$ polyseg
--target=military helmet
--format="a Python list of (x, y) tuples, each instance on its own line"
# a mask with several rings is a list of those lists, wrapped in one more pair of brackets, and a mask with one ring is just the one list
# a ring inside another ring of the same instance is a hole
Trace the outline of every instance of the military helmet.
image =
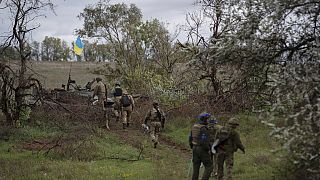
[(239, 120), (235, 118), (231, 118), (228, 120), (228, 124), (233, 125), (237, 125), (238, 126), (239, 125), (238, 121)]
[(120, 86), (120, 82), (118, 81), (116, 81), (115, 84), (116, 85)]
[(159, 102), (156, 100), (154, 100), (152, 104), (153, 105), (159, 105)]
[(199, 114), (197, 118), (199, 118), (201, 120), (206, 120), (210, 118), (211, 116), (211, 114), (209, 113), (205, 113), (207, 112)]
[(96, 77), (96, 80), (97, 82), (102, 81), (102, 78), (98, 77)]
[(124, 89), (123, 94), (127, 95), (129, 93), (127, 92), (129, 91), (125, 90)]

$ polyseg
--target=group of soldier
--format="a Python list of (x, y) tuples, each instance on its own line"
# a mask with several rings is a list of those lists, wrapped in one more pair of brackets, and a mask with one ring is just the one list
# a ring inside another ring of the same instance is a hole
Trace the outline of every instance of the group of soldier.
[[(199, 178), (199, 170), (202, 163), (205, 168), (202, 179), (204, 180), (208, 179), (212, 176), (216, 176), (218, 180), (224, 179), (224, 163), (226, 166), (226, 179), (231, 180), (232, 178), (232, 172), (234, 157), (234, 153), (239, 149), (245, 154), (245, 149), (241, 142), (239, 134), (236, 129), (239, 125), (237, 118), (230, 118), (225, 126), (219, 125), (212, 115), (208, 113), (202, 113), (197, 117), (198, 121), (193, 125), (189, 137), (189, 144), (192, 151), (193, 174), (191, 179), (196, 180)], [(97, 101), (92, 104), (96, 105), (100, 105), (104, 111), (106, 122), (105, 126), (110, 131), (109, 123), (111, 114), (114, 114), (117, 122), (122, 118), (122, 128), (125, 129), (129, 127), (131, 122), (131, 117), (135, 104), (133, 97), (120, 87), (120, 83), (116, 82), (113, 94), (114, 103), (108, 104), (107, 101), (107, 90), (106, 85), (102, 83), (102, 79), (98, 77), (95, 79), (97, 83), (93, 89), (93, 97), (98, 97)], [(143, 126), (148, 128), (154, 148), (156, 148), (159, 142), (158, 139), (160, 130), (164, 129), (165, 121), (165, 114), (159, 107), (159, 103), (155, 100), (152, 105), (153, 107), (147, 112)]]
[[(105, 127), (110, 131), (109, 123), (112, 115), (116, 116), (116, 122), (122, 120), (122, 128), (125, 129), (129, 127), (131, 122), (131, 115), (133, 111), (135, 104), (134, 98), (129, 94), (127, 90), (122, 89), (119, 82), (116, 82), (114, 90), (112, 94), (113, 94), (114, 103), (108, 103), (107, 98), (107, 89), (105, 85), (100, 77), (95, 78), (96, 84), (93, 89), (93, 98), (98, 97), (98, 99), (92, 105), (98, 105), (102, 108), (104, 112), (105, 122)], [(153, 145), (155, 149), (157, 147), (158, 143), (159, 132), (164, 129), (165, 119), (165, 115), (163, 111), (159, 107), (159, 103), (155, 100), (152, 105), (153, 106), (147, 113), (144, 122), (143, 127), (147, 127), (151, 137)]]
[(222, 180), (224, 176), (224, 163), (226, 166), (226, 180), (232, 180), (232, 171), (234, 159), (234, 153), (239, 149), (245, 154), (245, 149), (240, 139), (239, 133), (235, 130), (239, 126), (238, 119), (234, 118), (230, 118), (225, 126), (218, 125), (218, 121), (213, 118), (211, 114), (207, 113), (202, 113), (197, 117), (198, 121), (194, 124), (191, 130), (189, 137), (189, 144), (193, 154), (192, 158), (193, 166), (193, 172), (192, 179), (197, 180), (199, 177), (199, 170), (202, 163), (205, 168), (202, 178), (204, 180), (208, 179), (212, 176), (216, 176), (218, 180)]

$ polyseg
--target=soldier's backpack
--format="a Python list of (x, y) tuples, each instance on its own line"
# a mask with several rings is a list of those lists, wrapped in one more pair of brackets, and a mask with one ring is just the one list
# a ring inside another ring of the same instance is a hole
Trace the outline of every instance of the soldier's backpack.
[(131, 101), (128, 95), (124, 95), (120, 98), (122, 99), (120, 100), (123, 107), (127, 107), (131, 105)]
[(123, 93), (121, 88), (120, 87), (116, 87), (115, 89), (114, 96), (122, 96), (122, 92)]

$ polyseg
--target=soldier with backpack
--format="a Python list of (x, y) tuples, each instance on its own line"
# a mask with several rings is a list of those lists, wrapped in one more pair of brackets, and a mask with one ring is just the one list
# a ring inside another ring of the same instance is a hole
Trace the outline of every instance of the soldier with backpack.
[(120, 104), (122, 117), (123, 123), (123, 129), (126, 129), (124, 128), (129, 127), (129, 125), (131, 121), (131, 116), (134, 106), (134, 100), (132, 96), (128, 94), (129, 93), (125, 90), (124, 89), (123, 94), (120, 100)]
[(163, 111), (159, 108), (159, 103), (156, 101), (154, 101), (152, 105), (153, 105), (153, 107), (147, 114), (144, 121), (144, 125), (148, 125), (147, 124), (150, 120), (150, 135), (155, 148), (157, 147), (158, 143), (158, 138), (160, 130), (164, 128), (165, 119), (165, 115)]
[(192, 149), (193, 174), (192, 179), (193, 180), (198, 180), (199, 176), (199, 172), (201, 164), (202, 163), (205, 167), (202, 178), (204, 180), (208, 180), (210, 177), (213, 167), (211, 155), (210, 151), (211, 147), (210, 136), (209, 130), (207, 126), (208, 124), (208, 120), (211, 116), (211, 114), (207, 113), (202, 113), (197, 117), (199, 120), (193, 126), (190, 133), (189, 138), (189, 144)]
[(97, 77), (96, 80), (97, 84), (95, 86), (93, 90), (93, 96), (92, 98), (94, 99), (96, 95), (98, 97), (98, 101), (97, 104), (101, 106), (103, 110), (105, 109), (104, 105), (104, 101), (106, 101), (106, 94), (107, 92), (106, 87), (104, 83), (102, 83), (102, 79), (99, 77)]
[(103, 113), (103, 115), (105, 119), (105, 125), (108, 130), (110, 130), (109, 125), (109, 121), (107, 115), (106, 107), (105, 105), (107, 98), (107, 89), (105, 84), (103, 82), (102, 84), (102, 79), (99, 77), (97, 77), (96, 80), (97, 84), (95, 86), (93, 90), (93, 99), (94, 99), (96, 95), (98, 98), (98, 100), (94, 102), (93, 101), (93, 105), (100, 105), (98, 106), (102, 107)]
[(218, 176), (217, 180), (222, 180), (224, 175), (224, 162), (226, 165), (226, 178), (227, 180), (231, 180), (232, 178), (232, 170), (234, 162), (234, 152), (236, 152), (238, 148), (239, 149), (244, 153), (245, 153), (245, 148), (242, 143), (240, 139), (240, 136), (236, 129), (239, 125), (238, 120), (235, 118), (231, 118), (230, 120), (229, 118), (227, 125), (221, 128), (217, 134), (215, 139), (219, 139), (217, 146), (217, 152)]

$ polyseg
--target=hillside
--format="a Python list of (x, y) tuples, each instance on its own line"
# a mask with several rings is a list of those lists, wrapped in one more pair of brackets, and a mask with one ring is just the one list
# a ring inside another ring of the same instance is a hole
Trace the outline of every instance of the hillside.
[[(72, 95), (67, 95), (62, 103), (46, 105), (33, 109), (30, 119), (25, 123), (23, 128), (12, 130), (7, 130), (4, 125), (0, 130), (0, 179), (40, 179), (44, 178), (53, 179), (191, 179), (190, 161), (191, 152), (187, 144), (188, 135), (196, 113), (206, 110), (215, 114), (223, 125), (229, 116), (237, 116), (241, 123), (239, 130), (243, 143), (246, 147), (246, 154), (235, 153), (234, 180), (259, 180), (284, 179), (277, 173), (281, 159), (276, 159), (271, 150), (279, 145), (269, 137), (269, 130), (261, 124), (256, 115), (252, 114), (243, 114), (233, 115), (214, 112), (208, 107), (197, 106), (191, 101), (179, 108), (168, 110), (168, 120), (165, 131), (161, 135), (159, 148), (153, 149), (149, 137), (139, 129), (147, 109), (152, 106), (149, 99), (136, 99), (137, 103), (133, 116), (134, 125), (128, 129), (122, 130), (120, 123), (111, 120), (111, 131), (106, 130), (103, 126), (103, 121), (101, 117), (101, 112), (94, 107), (88, 105), (85, 99)], [(39, 77), (43, 77), (43, 83), (46, 88), (60, 87), (62, 83), (66, 83), (71, 64), (66, 62), (42, 63), (33, 63), (33, 68), (39, 73)], [(92, 63), (72, 63), (72, 78), (80, 84), (84, 84), (97, 76), (90, 73), (94, 68), (103, 65)]]

